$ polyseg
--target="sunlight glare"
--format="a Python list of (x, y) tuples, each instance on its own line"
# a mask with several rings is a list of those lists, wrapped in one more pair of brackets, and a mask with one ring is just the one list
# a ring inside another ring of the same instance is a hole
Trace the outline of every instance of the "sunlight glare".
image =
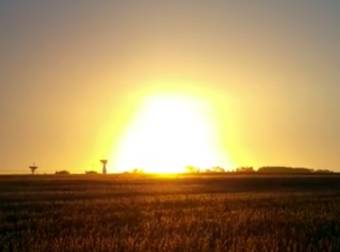
[(127, 128), (126, 133), (122, 136), (114, 169), (119, 172), (130, 171), (137, 168), (149, 173), (178, 173), (185, 172), (186, 165), (193, 165), (197, 167), (204, 168), (215, 166), (220, 164), (221, 160), (220, 150), (218, 146), (216, 132), (208, 104), (202, 101), (190, 97), (175, 95), (160, 95), (149, 97), (144, 103), (134, 119)]

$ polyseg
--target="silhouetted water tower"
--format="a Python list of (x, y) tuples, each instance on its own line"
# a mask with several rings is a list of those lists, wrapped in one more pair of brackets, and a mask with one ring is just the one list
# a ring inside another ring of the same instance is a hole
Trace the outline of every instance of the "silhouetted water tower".
[(103, 160), (105, 159), (99, 161), (102, 163), (102, 174), (107, 174), (107, 168), (106, 167), (108, 160)]
[(38, 169), (38, 168), (37, 164), (36, 166), (34, 162), (33, 164), (29, 166), (30, 171), (31, 169), (32, 176), (34, 174), (36, 169)]

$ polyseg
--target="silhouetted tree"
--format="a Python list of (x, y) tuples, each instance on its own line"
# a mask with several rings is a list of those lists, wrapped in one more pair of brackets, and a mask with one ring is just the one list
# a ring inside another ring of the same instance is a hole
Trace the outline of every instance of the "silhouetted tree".
[(236, 169), (236, 172), (239, 173), (254, 173), (255, 171), (253, 167), (240, 167)]
[(144, 170), (141, 168), (134, 168), (134, 170), (133, 168), (131, 172), (135, 174), (139, 174), (144, 173)]
[(197, 167), (190, 165), (185, 167), (185, 171), (188, 173), (199, 173), (200, 171), (201, 170)]
[(219, 166), (215, 166), (211, 168), (211, 172), (220, 173), (224, 173), (225, 172), (224, 168), (223, 168)]
[(85, 171), (85, 174), (88, 175), (95, 175), (99, 173), (96, 171)]
[(70, 172), (65, 170), (60, 170), (62, 171), (57, 171), (56, 170), (55, 175), (70, 175)]
[(335, 173), (333, 171), (325, 169), (317, 169), (319, 170), (315, 170), (314, 173), (321, 174), (328, 174)]
[(290, 167), (274, 166), (272, 167), (270, 166), (266, 167), (260, 167), (258, 170), (259, 173), (266, 173), (271, 174), (275, 173), (292, 174), (309, 174), (313, 172), (313, 170), (308, 168), (298, 168)]

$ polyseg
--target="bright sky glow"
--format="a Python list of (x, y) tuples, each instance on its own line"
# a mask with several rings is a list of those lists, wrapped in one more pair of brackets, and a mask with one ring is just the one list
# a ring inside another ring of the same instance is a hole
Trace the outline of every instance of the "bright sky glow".
[(144, 166), (150, 171), (181, 171), (183, 165), (207, 166), (220, 164), (226, 169), (242, 166), (255, 166), (280, 165), (340, 170), (340, 113), (340, 73), (340, 1), (332, 0), (314, 1), (308, 0), (264, 1), (178, 0), (165, 1), (147, 0), (109, 1), (13, 1), (0, 1), (0, 174), (30, 173), (28, 166), (35, 162), (39, 167), (36, 174), (51, 173), (64, 169), (74, 173), (83, 173), (88, 170), (101, 171), (100, 159), (107, 158), (110, 172)]
[(116, 164), (113, 170), (126, 171), (136, 168), (142, 169), (146, 172), (155, 173), (171, 173), (184, 172), (187, 165), (194, 165), (201, 168), (207, 168), (221, 164), (221, 156), (213, 118), (210, 116), (208, 104), (194, 99), (190, 97), (166, 95), (148, 97), (144, 104), (137, 113), (136, 117), (127, 128), (126, 132), (122, 137)]

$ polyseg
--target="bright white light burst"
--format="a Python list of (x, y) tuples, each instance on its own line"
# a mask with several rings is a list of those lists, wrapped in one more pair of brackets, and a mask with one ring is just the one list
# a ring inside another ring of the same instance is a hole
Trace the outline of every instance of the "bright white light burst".
[(122, 136), (116, 161), (113, 170), (120, 172), (127, 171), (138, 168), (150, 173), (174, 173), (185, 172), (186, 165), (193, 165), (198, 167), (205, 168), (221, 164), (221, 160), (220, 150), (217, 139), (216, 130), (209, 106), (205, 103), (186, 96), (168, 96), (167, 95), (149, 97), (141, 108), (134, 119), (127, 128), (126, 133)]

